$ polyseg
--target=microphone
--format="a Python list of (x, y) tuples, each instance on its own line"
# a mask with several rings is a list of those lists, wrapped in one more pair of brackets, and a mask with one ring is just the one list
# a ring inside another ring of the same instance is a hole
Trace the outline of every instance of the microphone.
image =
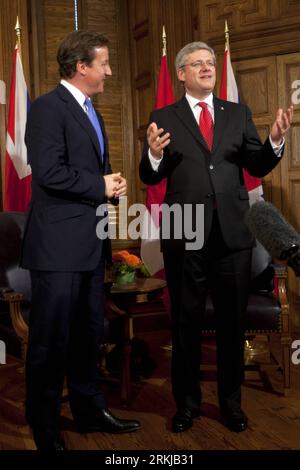
[(300, 236), (292, 226), (287, 222), (279, 211), (270, 203), (262, 201), (254, 203), (247, 212), (245, 218), (245, 222), (252, 233), (257, 239), (272, 256), (273, 257), (286, 262), (294, 271), (296, 276), (300, 276), (300, 253), (299, 249), (300, 245)]

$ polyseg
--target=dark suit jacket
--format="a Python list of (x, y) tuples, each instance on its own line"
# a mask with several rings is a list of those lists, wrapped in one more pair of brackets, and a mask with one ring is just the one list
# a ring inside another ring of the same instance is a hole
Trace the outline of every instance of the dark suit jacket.
[[(211, 154), (209, 151), (185, 96), (180, 101), (152, 113), (150, 117), (150, 122), (156, 122), (158, 128), (162, 127), (167, 132), (171, 134), (171, 142), (164, 150), (164, 155), (157, 172), (153, 171), (148, 156), (148, 145), (146, 140), (140, 165), (140, 176), (143, 182), (150, 185), (156, 184), (167, 176), (167, 187), (165, 202), (169, 205), (176, 203), (183, 204), (204, 204), (204, 234), (206, 243), (211, 227), (213, 210), (216, 205), (223, 237), (229, 248), (237, 250), (251, 247), (255, 241), (244, 222), (244, 216), (249, 206), (249, 196), (244, 184), (243, 167), (253, 176), (262, 177), (271, 171), (280, 160), (275, 154), (268, 139), (262, 145), (251, 117), (250, 109), (246, 106), (214, 98), (214, 111), (215, 119), (213, 148)], [(162, 240), (162, 250), (183, 246), (184, 237), (182, 241), (174, 240)]]
[(96, 237), (96, 226), (99, 219), (96, 215), (96, 207), (100, 204), (106, 202), (104, 175), (112, 172), (109, 162), (108, 144), (101, 115), (98, 116), (104, 135), (105, 147), (103, 162), (97, 135), (87, 116), (69, 91), (60, 84), (55, 90), (39, 98), (32, 104), (28, 117), (25, 137), (28, 153), (28, 161), (32, 169), (32, 199), (24, 236), (21, 265), (27, 269), (57, 271), (84, 271), (94, 269), (99, 263), (104, 243)]

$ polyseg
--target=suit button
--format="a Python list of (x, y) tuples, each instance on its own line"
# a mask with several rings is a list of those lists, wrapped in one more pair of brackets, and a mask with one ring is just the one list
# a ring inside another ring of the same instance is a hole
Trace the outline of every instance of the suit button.
[(210, 170), (213, 170), (214, 168), (215, 167), (211, 164), (209, 167)]

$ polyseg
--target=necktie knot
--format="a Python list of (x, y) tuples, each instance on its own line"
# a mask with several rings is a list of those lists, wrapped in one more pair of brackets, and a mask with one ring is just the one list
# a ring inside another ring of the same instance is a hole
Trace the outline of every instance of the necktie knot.
[(86, 98), (84, 102), (84, 104), (88, 112), (92, 110), (92, 103), (90, 99)]
[(204, 109), (207, 110), (207, 103), (205, 102), (199, 102), (198, 104), (202, 109), (203, 111)]

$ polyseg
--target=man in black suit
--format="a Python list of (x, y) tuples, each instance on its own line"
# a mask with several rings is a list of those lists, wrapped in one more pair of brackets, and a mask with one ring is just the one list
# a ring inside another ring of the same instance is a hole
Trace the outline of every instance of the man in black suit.
[[(196, 205), (204, 205), (204, 248), (187, 247), (184, 236), (178, 237), (178, 229), (182, 227), (176, 216), (171, 224), (169, 240), (162, 238), (161, 242), (172, 309), (172, 388), (177, 408), (172, 424), (174, 432), (184, 431), (192, 426), (194, 418), (200, 415), (201, 392), (198, 379), (200, 362), (199, 351), (199, 340), (202, 316), (205, 309), (207, 290), (211, 289), (217, 325), (218, 395), (222, 417), (230, 429), (239, 432), (247, 429), (247, 418), (241, 408), (241, 386), (244, 375), (244, 318), (246, 309), (250, 270), (251, 250), (255, 241), (244, 222), (244, 216), (249, 206), (249, 199), (243, 176), (243, 167), (253, 176), (262, 177), (271, 171), (279, 162), (283, 152), (284, 141), (283, 137), (290, 125), (293, 109), (289, 108), (285, 113), (279, 109), (267, 141), (263, 145), (259, 138), (247, 106), (220, 100), (213, 95), (216, 78), (216, 61), (214, 51), (204, 43), (197, 42), (186, 45), (178, 54), (175, 63), (178, 78), (185, 86), (185, 95), (180, 101), (152, 113), (140, 167), (140, 177), (145, 184), (156, 184), (167, 176), (167, 186), (165, 202), (169, 207), (178, 203), (182, 209), (185, 203), (193, 210), (188, 224), (195, 230)], [(163, 214), (162, 227), (167, 218)]]
[(106, 401), (98, 386), (97, 360), (103, 333), (104, 307), (104, 262), (110, 255), (109, 240), (96, 238), (96, 226), (100, 219), (96, 215), (96, 208), (110, 199), (116, 204), (119, 197), (126, 194), (126, 180), (118, 173), (113, 174), (109, 161), (108, 143), (101, 115), (95, 112), (91, 100), (94, 95), (104, 91), (104, 81), (112, 75), (109, 63), (108, 40), (100, 34), (87, 31), (77, 31), (68, 35), (60, 45), (57, 56), (61, 80), (56, 89), (38, 99), (32, 104), (28, 118), (25, 138), (28, 151), (28, 159), (32, 169), (32, 199), (24, 235), (21, 266), (30, 270), (32, 282), (32, 298), (29, 325), (29, 338), (26, 371), (26, 417), (33, 430), (34, 439), (39, 450), (64, 450), (64, 444), (59, 433), (59, 418), (64, 375), (67, 379), (71, 410), (79, 432), (108, 432), (117, 433), (133, 431), (140, 427), (139, 421), (117, 419), (107, 408)]

